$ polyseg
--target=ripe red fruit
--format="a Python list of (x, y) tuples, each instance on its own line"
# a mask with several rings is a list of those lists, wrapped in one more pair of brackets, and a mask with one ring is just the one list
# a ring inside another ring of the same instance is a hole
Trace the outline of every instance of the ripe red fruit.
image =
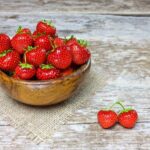
[(6, 50), (10, 49), (11, 45), (10, 39), (9, 36), (8, 36), (5, 34), (1, 33), (0, 36), (0, 53), (1, 53)]
[(67, 76), (73, 73), (73, 68), (70, 67), (68, 68), (64, 70), (63, 69), (62, 76)]
[(34, 41), (39, 37), (43, 35), (45, 35), (45, 33), (41, 33), (36, 30), (35, 30), (32, 35), (32, 37)]
[(69, 46), (73, 45), (74, 44), (78, 44), (78, 41), (73, 35), (67, 39), (66, 40), (66, 45)]
[(54, 66), (59, 69), (64, 69), (68, 68), (71, 64), (72, 60), (72, 56), (71, 51), (67, 50), (68, 49), (64, 46), (62, 47), (56, 48), (55, 51), (51, 52), (48, 56), (48, 59), (47, 57), (48, 62)]
[(19, 26), (17, 30), (17, 34), (22, 34), (23, 33), (31, 35), (31, 32), (29, 28), (22, 28), (22, 26)]
[(89, 59), (91, 55), (87, 48), (83, 47), (78, 44), (74, 44), (70, 46), (70, 49), (72, 53), (72, 57), (74, 58), (72, 58), (74, 63), (77, 65), (81, 65), (87, 62)]
[(117, 120), (117, 115), (114, 111), (110, 110), (100, 110), (97, 115), (98, 121), (102, 128), (109, 128), (115, 125), (118, 119)]
[(36, 27), (36, 30), (41, 33), (46, 33), (46, 34), (51, 36), (55, 36), (56, 30), (56, 29), (53, 24), (52, 21), (42, 20), (44, 21), (39, 21)]
[(31, 64), (35, 66), (36, 67), (44, 63), (45, 63), (46, 59), (46, 50), (42, 48), (36, 47), (28, 47), (27, 53), (26, 51), (24, 58), (25, 56), (25, 60), (26, 62)]
[(60, 47), (65, 45), (65, 43), (63, 39), (62, 38), (56, 37), (53, 42), (54, 44), (54, 46), (55, 48)]
[(124, 109), (118, 116), (118, 120), (121, 125), (126, 128), (133, 128), (135, 125), (138, 118), (138, 114), (137, 114), (136, 110), (130, 109)]
[(54, 79), (60, 77), (60, 70), (59, 70), (48, 64), (49, 65), (42, 64), (37, 70), (37, 71), (36, 75), (37, 79), (41, 80), (45, 80)]
[(18, 53), (15, 51), (9, 50), (8, 50), (4, 51), (4, 52), (0, 54), (0, 69), (4, 70), (5, 71), (14, 71), (14, 70), (20, 61), (20, 57)]
[(28, 79), (34, 78), (32, 77), (36, 74), (36, 70), (33, 65), (25, 63), (21, 63), (16, 67), (15, 72), (15, 77), (25, 80), (30, 80)]
[(28, 46), (32, 46), (33, 42), (32, 38), (29, 34), (23, 33), (21, 34), (17, 34), (12, 38), (11, 42), (12, 46), (18, 53), (23, 54), (27, 48)]
[(46, 35), (43, 35), (35, 39), (35, 44), (34, 42), (35, 46), (45, 49), (47, 51), (52, 50), (52, 45), (53, 41), (52, 43), (52, 38)]

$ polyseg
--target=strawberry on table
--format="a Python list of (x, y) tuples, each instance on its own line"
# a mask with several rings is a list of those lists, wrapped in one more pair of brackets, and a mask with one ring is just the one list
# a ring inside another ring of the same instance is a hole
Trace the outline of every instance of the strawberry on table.
[(12, 46), (18, 53), (23, 54), (27, 48), (28, 46), (32, 46), (33, 42), (33, 40), (31, 36), (32, 35), (30, 35), (26, 33), (21, 33), (17, 34), (12, 38), (11, 43)]
[(36, 30), (41, 33), (46, 33), (46, 34), (51, 36), (54, 37), (56, 33), (56, 28), (55, 28), (53, 23), (51, 22), (53, 21), (43, 20), (41, 21), (40, 21), (37, 23)]
[(7, 50), (3, 52), (0, 54), (0, 69), (4, 70), (5, 71), (14, 71), (14, 70), (20, 61), (20, 57), (18, 53), (15, 51), (11, 50)]
[(14, 75), (17, 79), (28, 80), (32, 78), (33, 78), (36, 73), (36, 70), (34, 66), (30, 64), (24, 63), (20, 63), (15, 69), (15, 75)]
[(39, 37), (35, 39), (34, 44), (35, 46), (45, 49), (47, 51), (52, 50), (53, 46), (52, 48), (53, 40), (52, 42), (53, 39), (47, 35), (41, 35), (43, 36), (39, 36)]
[(26, 62), (31, 64), (35, 66), (36, 67), (37, 67), (42, 64), (45, 63), (46, 59), (46, 50), (42, 48), (38, 47), (28, 47), (28, 48), (25, 54), (24, 53), (24, 57)]
[(36, 75), (37, 79), (41, 80), (45, 80), (54, 79), (60, 77), (60, 70), (57, 69), (52, 66), (53, 65), (47, 64), (42, 64), (37, 70)]
[(0, 53), (1, 53), (6, 50), (10, 49), (11, 45), (10, 39), (9, 36), (5, 35), (7, 34), (1, 33), (0, 36)]
[(47, 60), (48, 58), (48, 62), (54, 66), (59, 69), (65, 69), (69, 67), (71, 65), (72, 61), (72, 56), (71, 51), (67, 50), (66, 46), (62, 46), (64, 47), (59, 47), (54, 50), (54, 51), (49, 54)]
[(98, 121), (102, 128), (109, 128), (115, 125), (118, 119), (117, 120), (117, 116), (116, 112), (115, 112), (112, 110), (100, 110), (97, 115)]
[(23, 33), (31, 35), (31, 30), (28, 28), (22, 28), (22, 26), (19, 26), (17, 30), (17, 32), (18, 34)]
[(119, 102), (117, 103), (123, 108), (121, 112), (120, 112), (118, 116), (118, 120), (120, 124), (121, 125), (126, 128), (133, 128), (135, 125), (138, 119), (138, 115), (136, 111), (137, 110), (135, 110), (131, 108), (126, 108), (121, 104), (123, 103)]

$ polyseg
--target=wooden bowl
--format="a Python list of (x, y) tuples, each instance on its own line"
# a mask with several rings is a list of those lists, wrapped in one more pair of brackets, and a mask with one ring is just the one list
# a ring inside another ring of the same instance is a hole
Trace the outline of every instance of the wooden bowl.
[(5, 74), (4, 72), (0, 71), (0, 85), (6, 94), (7, 94), (12, 98), (18, 101), (29, 105), (40, 106), (56, 104), (61, 102), (71, 97), (74, 92), (83, 80), (84, 79), (86, 74), (89, 72), (91, 64), (91, 63), (90, 59), (86, 64), (83, 65), (69, 76), (62, 77), (57, 79), (42, 81), (34, 81), (18, 80), (11, 77)]

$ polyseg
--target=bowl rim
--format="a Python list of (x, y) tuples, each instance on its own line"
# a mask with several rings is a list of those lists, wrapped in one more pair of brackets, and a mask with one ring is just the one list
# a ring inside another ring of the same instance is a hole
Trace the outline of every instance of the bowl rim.
[(41, 84), (51, 84), (63, 82), (65, 80), (67, 80), (71, 78), (79, 75), (85, 72), (91, 65), (91, 57), (87, 62), (74, 72), (71, 74), (70, 75), (61, 77), (56, 79), (44, 80), (19, 80), (9, 76), (1, 70), (0, 71), (0, 72), (12, 81), (12, 82), (26, 84), (31, 84), (29, 85), (34, 84), (36, 85)]

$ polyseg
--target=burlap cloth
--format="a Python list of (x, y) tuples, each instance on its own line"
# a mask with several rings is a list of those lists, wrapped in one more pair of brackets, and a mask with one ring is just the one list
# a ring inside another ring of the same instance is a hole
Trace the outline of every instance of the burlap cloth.
[(107, 78), (105, 73), (97, 70), (99, 69), (92, 65), (91, 69), (89, 74), (82, 85), (70, 99), (58, 105), (39, 108), (41, 107), (33, 107), (25, 105), (24, 105), (13, 100), (4, 94), (0, 88), (0, 114), (13, 126), (20, 131), (21, 134), (25, 134), (32, 140), (37, 143), (39, 143), (42, 141), (46, 141), (51, 138), (51, 135), (58, 129), (60, 125), (64, 124), (70, 117), (73, 112), (80, 107), (81, 107), (86, 104), (89, 99), (93, 96), (95, 92), (101, 89), (106, 84)]

